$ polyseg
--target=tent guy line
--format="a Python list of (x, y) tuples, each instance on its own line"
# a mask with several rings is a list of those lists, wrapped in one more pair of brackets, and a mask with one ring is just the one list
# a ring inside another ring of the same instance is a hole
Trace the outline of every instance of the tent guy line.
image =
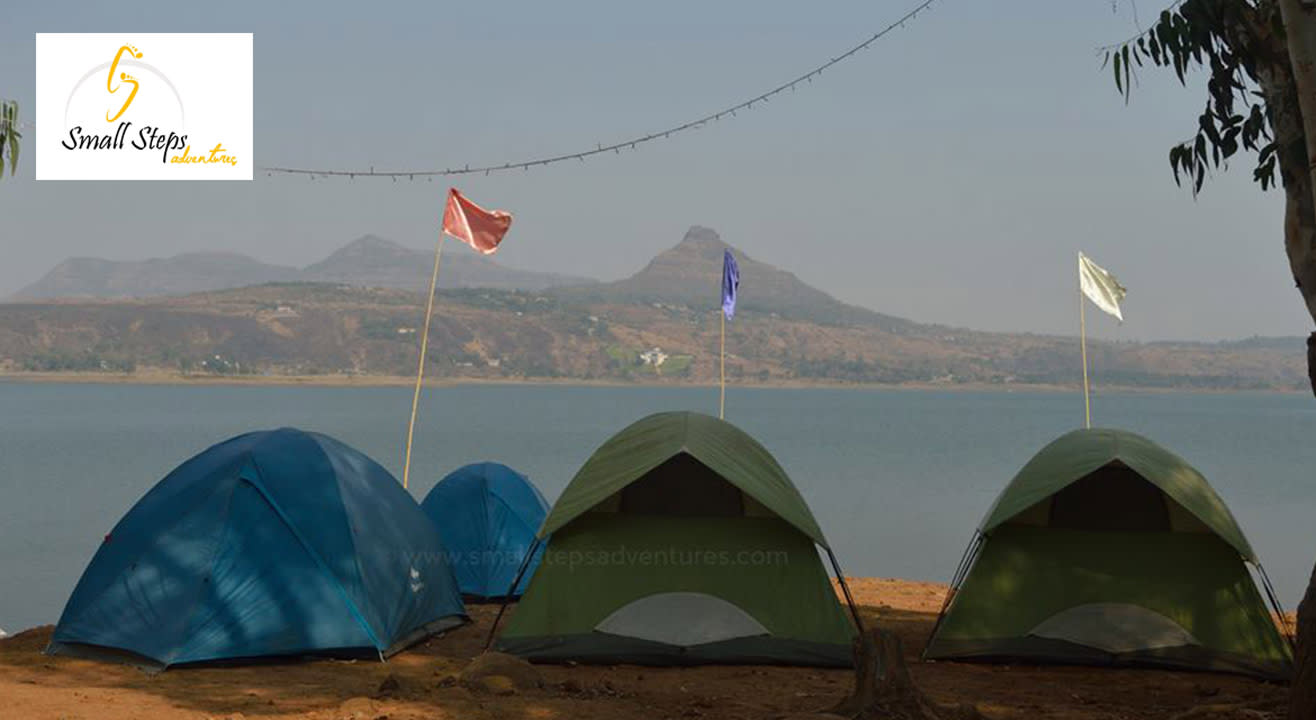
[(635, 150), (637, 146), (687, 131), (701, 128), (709, 123), (736, 116), (736, 112), (752, 109), (755, 104), (766, 103), (770, 98), (788, 91), (794, 91), (801, 83), (809, 83), (828, 69), (848, 59), (914, 18), (932, 5), (935, 0), (924, 0), (920, 4), (865, 40), (806, 73), (761, 94), (719, 111), (679, 125), (608, 145), (597, 144), (595, 148), (525, 161), (473, 166), (469, 164), (441, 169), (390, 171), (377, 171), (373, 166), (363, 170), (318, 169), (275, 166), (259, 168), (269, 176), (274, 174), (303, 175), (312, 177), (385, 178), (414, 180), (418, 178), (481, 174), (519, 169), (523, 170), (573, 160), (583, 161), (588, 157), (608, 153), (620, 154), (624, 150)]

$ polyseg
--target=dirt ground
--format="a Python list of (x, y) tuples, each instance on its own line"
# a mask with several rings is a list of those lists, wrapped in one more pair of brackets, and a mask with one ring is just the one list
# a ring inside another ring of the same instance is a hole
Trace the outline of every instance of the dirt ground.
[[(182, 668), (152, 676), (130, 667), (43, 655), (52, 628), (37, 628), (0, 641), (0, 718), (70, 720), (259, 719), (386, 720), (523, 718), (529, 720), (765, 719), (828, 708), (846, 694), (852, 680), (851, 671), (772, 667), (655, 668), (635, 666), (541, 666), (545, 688), (502, 695), (471, 691), (453, 682), (456, 674), (480, 651), (497, 607), (470, 606), (473, 623), (397, 656), (388, 663), (322, 660), (241, 667)], [(938, 702), (975, 703), (989, 718), (1089, 720), (1168, 720), (1194, 707), (1248, 704), (1265, 709), (1279, 708), (1288, 696), (1284, 687), (1240, 677), (1202, 673), (954, 663), (918, 663), (916, 658), (930, 630), (946, 589), (942, 585), (886, 579), (851, 579), (851, 585), (866, 621), (896, 632), (903, 639), (916, 681)], [(1214, 718), (1271, 717), (1224, 711), (1204, 716)], [(392, 675), (396, 689), (379, 690)]]

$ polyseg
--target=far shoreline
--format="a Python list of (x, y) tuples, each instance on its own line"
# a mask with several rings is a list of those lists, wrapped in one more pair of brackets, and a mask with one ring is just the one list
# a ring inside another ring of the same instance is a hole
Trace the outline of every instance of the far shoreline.
[[(0, 383), (29, 384), (74, 384), (172, 386), (213, 386), (367, 388), (413, 387), (416, 379), (408, 376), (328, 374), (318, 375), (191, 375), (175, 372), (148, 371), (131, 373), (89, 372), (0, 372)], [(819, 389), (878, 390), (904, 391), (993, 392), (1081, 393), (1081, 387), (1054, 384), (1002, 383), (860, 383), (817, 381), (792, 381), (760, 382), (728, 382), (728, 388), (784, 390)], [(630, 387), (643, 388), (718, 388), (717, 383), (673, 380), (637, 380), (566, 378), (426, 378), (424, 387), (435, 388), (475, 385), (500, 386)], [(1094, 385), (1094, 391), (1133, 394), (1266, 394), (1285, 395), (1306, 394), (1306, 388), (1260, 388), (1250, 389), (1123, 386), (1117, 385)]]

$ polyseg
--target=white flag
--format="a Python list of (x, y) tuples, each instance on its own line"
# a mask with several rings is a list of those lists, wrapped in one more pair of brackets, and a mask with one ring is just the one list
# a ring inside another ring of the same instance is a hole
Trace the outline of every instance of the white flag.
[(1126, 294), (1126, 289), (1106, 270), (1097, 265), (1080, 251), (1079, 256), (1079, 277), (1081, 291), (1092, 303), (1105, 312), (1123, 320), (1120, 305)]

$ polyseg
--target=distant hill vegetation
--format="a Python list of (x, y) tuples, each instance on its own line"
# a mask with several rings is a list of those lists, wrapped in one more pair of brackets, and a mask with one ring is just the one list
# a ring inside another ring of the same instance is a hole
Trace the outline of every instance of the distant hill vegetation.
[[(143, 298), (181, 295), (280, 282), (327, 282), (364, 287), (379, 287), (422, 291), (427, 288), (432, 270), (433, 251), (410, 248), (369, 234), (350, 243), (317, 263), (301, 268), (267, 264), (245, 255), (230, 253), (192, 253), (142, 261), (114, 261), (91, 258), (71, 258), (60, 263), (39, 280), (17, 292), (14, 299), (93, 298)], [(538, 291), (550, 287), (592, 283), (597, 281), (564, 275), (512, 269), (475, 253), (446, 253), (441, 269), (440, 285), (450, 288), (477, 287), (510, 290)]]
[[(173, 294), (189, 283), (225, 284), (243, 276), (264, 278), (263, 284), (162, 298), (29, 300), (0, 305), (0, 375), (42, 371), (138, 373), (159, 371), (190, 376), (369, 375), (406, 376), (415, 372), (431, 254), (367, 236), (306, 269), (270, 267), (240, 256), (185, 256), (117, 267), (75, 286), (121, 296), (126, 288)], [(503, 268), (467, 252), (445, 253), (443, 278), (429, 344), (426, 373), (432, 378), (626, 380), (660, 382), (715, 382), (718, 375), (718, 293), (724, 244), (710, 228), (693, 227), (678, 245), (658, 255), (632, 277), (607, 284)], [(733, 382), (964, 385), (1076, 385), (1082, 379), (1076, 338), (981, 332), (922, 324), (848, 305), (778, 269), (735, 250), (742, 271), (741, 300), (735, 320), (727, 325), (727, 372)], [(1257, 338), (1227, 343), (1088, 343), (1096, 386), (1217, 389), (1298, 389), (1306, 384), (1304, 343), (1300, 338)], [(40, 283), (49, 292), (76, 284), (67, 262)], [(186, 267), (186, 278), (165, 283), (158, 263)]]

